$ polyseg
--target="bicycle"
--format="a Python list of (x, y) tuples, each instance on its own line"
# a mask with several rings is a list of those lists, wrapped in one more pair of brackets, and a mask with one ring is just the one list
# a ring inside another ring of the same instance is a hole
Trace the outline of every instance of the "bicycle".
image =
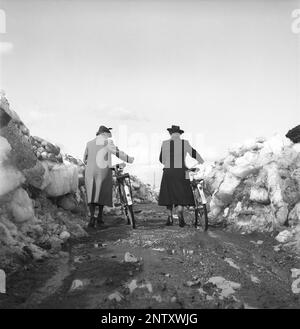
[(206, 203), (207, 205), (207, 199), (204, 192), (204, 186), (205, 184), (204, 179), (196, 179), (195, 176), (197, 172), (199, 169), (195, 168), (191, 168), (186, 171), (189, 173), (190, 183), (192, 189), (195, 205), (194, 207), (193, 205), (195, 219), (193, 225), (194, 223), (195, 228), (197, 228), (198, 224), (198, 220), (203, 230), (203, 231), (207, 231), (208, 227), (208, 213)]
[(114, 173), (116, 184), (116, 193), (119, 197), (123, 214), (125, 214), (125, 219), (127, 219), (127, 224), (132, 226), (133, 229), (137, 228), (136, 227), (133, 208), (132, 191), (130, 176), (128, 173), (123, 173), (123, 171), (126, 165), (125, 163), (121, 163), (123, 164), (118, 164), (112, 167), (111, 168), (111, 169)]

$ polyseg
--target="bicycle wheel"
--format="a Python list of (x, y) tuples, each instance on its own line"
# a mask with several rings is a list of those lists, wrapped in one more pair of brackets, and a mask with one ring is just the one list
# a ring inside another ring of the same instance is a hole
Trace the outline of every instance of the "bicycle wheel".
[(187, 226), (194, 226), (194, 219), (195, 221), (194, 212), (194, 207), (185, 207), (184, 210), (184, 219)]
[(131, 225), (134, 230), (136, 228), (134, 214), (133, 207), (132, 205), (128, 205), (127, 207), (128, 213), (128, 217)]
[(125, 216), (125, 220), (127, 220), (127, 225), (130, 225), (131, 224), (130, 219), (128, 213), (128, 206), (126, 205), (123, 206), (123, 211)]
[(197, 208), (196, 207), (194, 213), (195, 211), (195, 219), (194, 224), (195, 228), (197, 228), (199, 216), (199, 212)]
[(208, 216), (206, 204), (203, 204), (201, 208), (199, 209), (197, 209), (198, 215), (199, 213), (198, 220), (203, 230), (203, 231), (207, 231), (208, 227)]

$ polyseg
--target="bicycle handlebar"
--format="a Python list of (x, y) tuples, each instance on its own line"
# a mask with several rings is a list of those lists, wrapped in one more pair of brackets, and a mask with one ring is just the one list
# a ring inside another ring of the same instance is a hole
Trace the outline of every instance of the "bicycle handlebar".
[(126, 165), (123, 161), (123, 163), (119, 163), (109, 168), (112, 170), (115, 171), (116, 170), (123, 169), (127, 166)]
[(186, 169), (191, 172), (195, 172), (199, 171), (199, 168), (188, 168), (190, 169)]

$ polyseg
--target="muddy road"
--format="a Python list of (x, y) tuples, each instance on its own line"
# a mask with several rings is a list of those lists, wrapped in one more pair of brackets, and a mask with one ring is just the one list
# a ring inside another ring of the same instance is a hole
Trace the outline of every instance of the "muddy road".
[[(206, 233), (189, 226), (180, 229), (176, 221), (172, 227), (165, 226), (166, 214), (163, 208), (153, 205), (139, 205), (141, 211), (137, 216), (138, 229), (133, 230), (119, 217), (105, 217), (106, 226), (97, 230), (89, 230), (89, 237), (73, 242), (55, 258), (39, 263), (25, 266), (23, 271), (9, 275), (7, 281), (7, 295), (0, 296), (0, 308), (93, 308), (97, 309), (118, 308), (170, 308), (174, 309), (191, 308), (300, 308), (300, 294), (292, 292), (292, 284), (297, 289), (297, 276), (292, 277), (292, 269), (300, 269), (300, 258), (281, 248), (275, 239), (268, 235), (258, 234), (243, 235), (212, 227)], [(126, 262), (124, 257), (127, 252), (130, 254)]]

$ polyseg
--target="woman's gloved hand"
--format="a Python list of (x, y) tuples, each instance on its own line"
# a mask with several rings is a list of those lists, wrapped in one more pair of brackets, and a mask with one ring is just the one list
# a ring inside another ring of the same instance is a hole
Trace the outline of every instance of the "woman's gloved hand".
[(130, 163), (130, 164), (134, 162), (134, 157), (132, 157), (128, 156), (128, 163)]

